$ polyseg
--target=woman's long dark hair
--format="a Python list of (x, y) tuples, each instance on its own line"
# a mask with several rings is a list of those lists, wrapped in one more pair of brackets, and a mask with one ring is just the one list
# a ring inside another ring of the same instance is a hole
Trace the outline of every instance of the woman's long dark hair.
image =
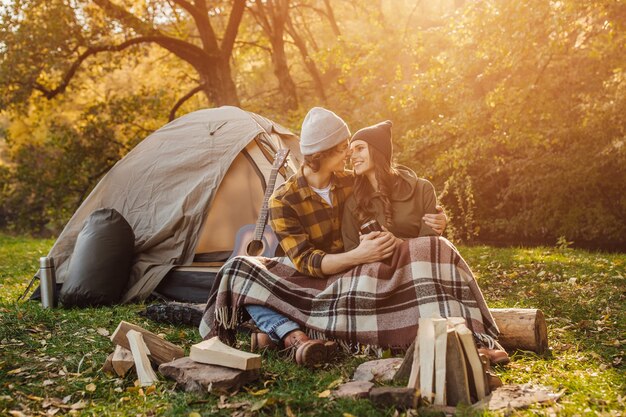
[[(373, 147), (368, 145), (370, 161), (374, 166), (375, 177), (378, 183), (381, 198), (383, 205), (383, 209), (385, 221), (384, 226), (388, 228), (392, 227), (392, 208), (390, 199), (393, 188), (397, 180), (398, 176), (397, 170), (391, 165), (391, 161), (386, 158), (377, 150)], [(353, 194), (356, 201), (356, 207), (355, 211), (358, 221), (362, 224), (369, 220), (374, 218), (374, 209), (371, 196), (375, 191), (365, 175), (356, 175)]]

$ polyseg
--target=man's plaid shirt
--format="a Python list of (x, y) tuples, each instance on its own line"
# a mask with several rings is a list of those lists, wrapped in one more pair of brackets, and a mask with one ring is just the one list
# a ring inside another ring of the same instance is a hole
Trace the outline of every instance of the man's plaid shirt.
[(339, 253), (343, 251), (343, 245), (341, 229), (341, 220), (346, 199), (351, 194), (353, 185), (353, 176), (349, 173), (335, 173), (331, 180), (331, 198), (333, 203), (332, 207), (310, 188), (305, 178), (301, 167), (297, 173), (290, 178), (274, 192), (269, 202), (269, 210), (270, 225), (276, 234), (285, 253), (292, 261), (299, 272), (316, 277), (324, 277), (321, 268), (322, 258), (328, 253)]

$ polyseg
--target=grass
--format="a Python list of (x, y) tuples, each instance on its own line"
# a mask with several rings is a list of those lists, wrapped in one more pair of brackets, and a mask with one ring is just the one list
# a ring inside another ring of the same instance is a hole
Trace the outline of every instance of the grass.
[[(54, 241), (12, 237), (0, 234), (0, 415), (72, 414), (90, 416), (247, 416), (251, 415), (372, 416), (393, 416), (395, 410), (377, 408), (366, 400), (331, 400), (318, 395), (341, 380), (348, 380), (357, 365), (370, 358), (345, 356), (335, 363), (313, 371), (299, 368), (271, 354), (266, 354), (261, 380), (232, 395), (192, 395), (178, 391), (172, 381), (163, 381), (153, 387), (141, 389), (135, 386), (133, 374), (121, 380), (105, 374), (99, 369), (113, 347), (106, 334), (113, 331), (120, 320), (127, 320), (142, 326), (185, 348), (201, 340), (195, 328), (157, 324), (137, 315), (145, 306), (140, 305), (78, 310), (44, 310), (35, 302), (15, 302), (36, 270), (38, 257), (47, 253)], [(563, 393), (562, 399), (554, 403), (506, 413), (506, 415), (621, 416), (626, 415), (626, 382), (624, 359), (626, 344), (626, 255), (595, 253), (578, 250), (550, 248), (495, 248), (481, 246), (459, 248), (477, 275), (486, 299), (491, 307), (522, 307), (542, 309), (548, 319), (550, 353), (542, 356), (526, 352), (514, 353), (511, 365), (496, 370), (505, 382), (542, 384)], [(247, 348), (247, 342), (242, 338), (242, 348)]]

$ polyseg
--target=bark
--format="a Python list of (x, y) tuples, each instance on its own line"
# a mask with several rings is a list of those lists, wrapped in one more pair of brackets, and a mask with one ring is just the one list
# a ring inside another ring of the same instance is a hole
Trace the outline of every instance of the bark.
[(324, 103), (325, 103), (327, 99), (322, 79), (322, 76), (313, 59), (310, 57), (306, 43), (295, 29), (293, 23), (289, 17), (287, 17), (286, 26), (287, 31), (293, 40), (301, 55), (305, 66), (312, 79), (315, 92), (319, 99)]
[(330, 2), (330, 0), (324, 0), (324, 1), (326, 12), (327, 19), (328, 19), (334, 34), (338, 37), (341, 36), (341, 32), (338, 25), (332, 8)]
[(270, 41), (271, 47), (271, 56), (274, 74), (277, 78), (279, 85), (279, 89), (283, 98), (283, 109), (288, 110), (296, 109), (298, 106), (298, 100), (295, 82), (291, 76), (285, 51), (284, 32), (289, 10), (289, 0), (270, 0), (266, 3), (260, 2), (256, 2), (252, 10), (257, 21)]

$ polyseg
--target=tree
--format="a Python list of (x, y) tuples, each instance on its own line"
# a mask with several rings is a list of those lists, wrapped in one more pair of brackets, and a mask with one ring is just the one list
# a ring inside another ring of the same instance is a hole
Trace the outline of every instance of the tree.
[[(151, 0), (142, 5), (130, 2), (114, 3), (110, 0), (66, 2), (62, 0), (29, 0), (12, 3), (3, 10), (1, 32), (4, 36), (0, 69), (0, 81), (11, 94), (2, 104), (6, 105), (24, 100), (33, 90), (41, 92), (48, 100), (65, 91), (79, 69), (90, 58), (98, 54), (120, 52), (138, 45), (153, 44), (165, 49), (193, 68), (197, 75), (196, 85), (173, 106), (172, 115), (188, 98), (202, 91), (213, 105), (239, 105), (239, 99), (231, 71), (231, 63), (234, 45), (245, 8), (245, 0), (219, 1), (209, 6), (205, 0), (173, 0), (169, 1)], [(214, 23), (223, 20), (227, 5), (230, 5), (227, 21), (220, 40), (214, 28)], [(17, 61), (21, 66), (15, 67)]]

